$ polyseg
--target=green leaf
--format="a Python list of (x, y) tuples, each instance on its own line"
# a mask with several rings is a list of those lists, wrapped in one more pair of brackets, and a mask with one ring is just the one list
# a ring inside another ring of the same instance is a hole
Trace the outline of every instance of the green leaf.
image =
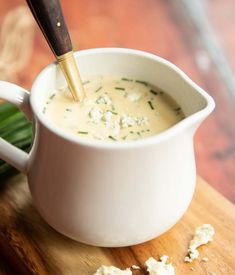
[[(32, 126), (30, 122), (28, 122), (23, 113), (16, 108), (16, 107), (9, 103), (0, 104), (0, 137), (4, 139), (12, 144), (17, 147), (25, 151), (29, 151), (32, 140)], [(14, 175), (19, 172), (7, 163), (0, 159), (0, 182), (4, 181), (9, 177)]]

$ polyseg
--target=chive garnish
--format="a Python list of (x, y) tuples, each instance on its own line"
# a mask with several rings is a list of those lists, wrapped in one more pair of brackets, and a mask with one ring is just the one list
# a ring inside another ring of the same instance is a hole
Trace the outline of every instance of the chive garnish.
[(55, 93), (53, 94), (48, 98), (52, 100), (55, 96), (56, 94)]
[(148, 132), (150, 132), (150, 129), (145, 130)]
[(43, 108), (43, 112), (45, 115), (46, 109), (46, 107)]
[(155, 95), (159, 94), (157, 93), (159, 92), (157, 92), (152, 89), (150, 89), (150, 92)]
[(51, 102), (47, 101), (46, 104), (49, 104)]
[(81, 84), (85, 85), (91, 82), (88, 80), (86, 81), (85, 81)]
[(134, 79), (129, 79), (124, 77), (120, 79), (124, 81), (128, 81), (132, 82), (133, 80)]
[(129, 133), (134, 134), (134, 132), (133, 131), (129, 131)]
[(109, 137), (108, 135), (108, 138), (114, 141), (117, 141), (114, 137), (110, 135)]
[(118, 115), (118, 113), (111, 110), (106, 110), (109, 112), (110, 112), (115, 115)]
[(148, 86), (148, 83), (144, 81), (136, 80), (134, 81), (137, 83), (138, 83), (142, 84), (146, 86)]
[(151, 109), (154, 110), (154, 108), (151, 101), (148, 101), (148, 103)]
[(123, 136), (122, 139), (122, 140), (126, 140), (127, 136)]
[(116, 90), (123, 90), (124, 92), (125, 88), (121, 87), (115, 87)]
[(179, 107), (177, 108), (173, 109), (177, 112), (181, 111), (181, 108)]
[(78, 131), (78, 134), (88, 134), (88, 132), (86, 131)]
[(72, 110), (68, 108), (67, 107), (66, 111), (71, 112), (72, 112)]
[(99, 87), (99, 88), (95, 90), (95, 94), (96, 93), (102, 89), (102, 86)]
[(140, 136), (141, 136), (141, 133), (139, 132), (135, 132)]

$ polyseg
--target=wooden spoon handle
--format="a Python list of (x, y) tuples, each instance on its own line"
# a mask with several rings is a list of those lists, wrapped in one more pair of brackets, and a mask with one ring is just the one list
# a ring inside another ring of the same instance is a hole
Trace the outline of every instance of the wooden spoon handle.
[(71, 41), (66, 24), (65, 23), (60, 4), (59, 0), (26, 0), (39, 26), (52, 50), (56, 56), (60, 56), (68, 52), (72, 51), (72, 45)]

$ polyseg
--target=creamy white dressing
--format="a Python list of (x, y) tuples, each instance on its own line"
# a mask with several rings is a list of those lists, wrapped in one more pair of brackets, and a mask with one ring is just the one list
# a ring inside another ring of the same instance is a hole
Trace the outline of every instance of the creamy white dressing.
[(144, 81), (114, 76), (93, 76), (84, 82), (86, 97), (84, 101), (79, 103), (73, 101), (67, 87), (53, 92), (48, 99), (44, 107), (43, 112), (55, 125), (61, 128), (65, 131), (80, 137), (93, 139), (115, 141), (127, 141), (140, 139), (157, 134), (169, 128), (184, 118), (184, 115), (181, 109), (171, 97), (162, 91)]

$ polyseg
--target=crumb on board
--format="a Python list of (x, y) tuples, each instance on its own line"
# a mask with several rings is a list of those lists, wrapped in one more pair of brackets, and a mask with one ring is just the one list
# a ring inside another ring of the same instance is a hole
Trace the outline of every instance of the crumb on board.
[(97, 271), (92, 275), (132, 275), (132, 271), (128, 268), (124, 270), (122, 270), (116, 267), (112, 266), (108, 266), (102, 265), (101, 267), (97, 269)]
[(168, 257), (169, 256), (163, 255), (160, 259), (160, 261), (158, 261), (152, 257), (149, 258), (145, 263), (145, 265), (149, 274), (150, 275), (175, 275), (175, 273), (173, 265), (171, 263), (167, 263)]
[(193, 238), (190, 242), (188, 250), (188, 254), (184, 259), (185, 262), (191, 262), (195, 259), (197, 259), (199, 255), (199, 251), (196, 249), (200, 246), (212, 241), (214, 236), (215, 232), (214, 228), (209, 224), (203, 224), (203, 225), (196, 228)]
[(207, 257), (203, 257), (202, 260), (204, 262), (208, 262), (209, 259)]
[(134, 270), (140, 270), (141, 268), (141, 267), (136, 265), (132, 265), (131, 268)]

